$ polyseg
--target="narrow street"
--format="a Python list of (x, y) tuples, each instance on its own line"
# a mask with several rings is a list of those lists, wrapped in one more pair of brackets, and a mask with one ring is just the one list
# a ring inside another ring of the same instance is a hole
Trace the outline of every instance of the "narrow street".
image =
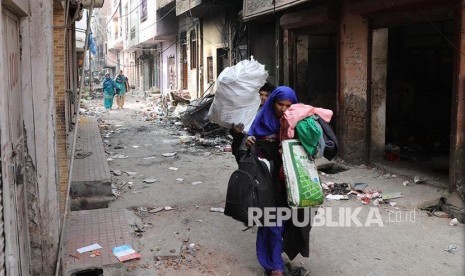
[[(255, 255), (256, 227), (243, 231), (246, 227), (212, 208), (223, 208), (229, 176), (237, 166), (231, 153), (222, 149), (231, 142), (226, 134), (202, 138), (182, 126), (176, 118), (155, 115), (157, 110), (153, 103), (144, 99), (144, 93), (132, 92), (127, 95), (125, 109), (104, 111), (101, 98), (91, 100), (85, 103), (84, 116), (95, 116), (98, 120), (114, 187), (114, 200), (109, 203), (108, 210), (123, 210), (129, 227), (133, 246), (141, 255), (141, 260), (131, 260), (121, 264), (101, 267), (105, 275), (264, 275)], [(407, 178), (392, 173), (363, 166), (354, 166), (338, 162), (338, 166), (347, 170), (336, 173), (320, 171), (321, 183), (367, 183), (369, 188), (388, 194), (401, 192), (403, 197), (391, 200), (392, 204), (364, 205), (355, 197), (342, 201), (326, 199), (321, 208), (326, 219), (324, 226), (315, 226), (310, 233), (310, 259), (298, 257), (292, 261), (292, 266), (304, 266), (313, 275), (463, 275), (465, 248), (463, 224), (451, 227), (449, 218), (430, 217), (426, 212), (419, 210), (418, 206), (434, 200), (445, 194), (446, 190), (428, 185), (415, 184), (403, 185)], [(359, 227), (354, 223), (347, 225), (347, 215), (339, 215), (339, 207), (349, 207), (359, 211), (357, 217), (363, 225)], [(369, 225), (366, 218), (373, 217), (373, 208), (383, 222)]]

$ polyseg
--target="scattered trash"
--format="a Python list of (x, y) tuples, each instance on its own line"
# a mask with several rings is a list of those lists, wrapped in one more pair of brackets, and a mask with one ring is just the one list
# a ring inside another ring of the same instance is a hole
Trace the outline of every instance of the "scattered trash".
[(112, 170), (112, 173), (116, 176), (121, 176), (122, 174), (123, 173), (119, 170)]
[(111, 157), (111, 158), (116, 159), (125, 159), (129, 157), (130, 156), (127, 156), (123, 154), (117, 154), (112, 156)]
[(91, 153), (93, 152), (78, 152), (80, 153), (76, 153), (74, 158), (77, 159), (83, 159), (93, 154)]
[(415, 177), (414, 175), (414, 183), (422, 183), (427, 180), (423, 179), (420, 179), (420, 176), (416, 175)]
[(169, 170), (177, 171), (179, 169), (176, 167), (169, 167)]
[(450, 226), (454, 226), (458, 225), (458, 220), (459, 219), (455, 218), (451, 220), (449, 224)]
[(398, 193), (384, 194), (382, 196), (383, 200), (388, 200), (392, 199), (401, 198), (403, 197), (402, 192), (396, 192)]
[(331, 183), (326, 185), (329, 187), (331, 195), (346, 195), (351, 191), (351, 187), (350, 184), (346, 183)]
[(132, 248), (130, 245), (121, 245), (123, 246), (114, 247), (112, 250), (113, 254), (117, 257), (120, 262), (129, 261), (127, 260), (137, 259), (141, 258), (141, 255), (133, 249)]
[(138, 207), (137, 210), (137, 215), (139, 215), (141, 217), (147, 217), (148, 215), (148, 211), (146, 207), (140, 206), (142, 207)]
[(185, 180), (182, 178), (177, 178), (176, 180), (179, 182), (183, 182)]
[(135, 185), (134, 184), (133, 182), (127, 182), (128, 186), (128, 188), (133, 189), (131, 188)]
[(173, 208), (169, 206), (165, 206), (164, 209), (166, 211), (172, 210)]
[(98, 244), (96, 243), (88, 246), (87, 246), (79, 248), (77, 250), (78, 253), (83, 253), (99, 249), (103, 248)]
[(143, 182), (146, 183), (153, 183), (157, 181), (157, 179), (147, 178), (148, 179), (144, 179)]
[(117, 149), (125, 149), (126, 147), (125, 146), (117, 145), (112, 148)]
[(148, 212), (152, 214), (157, 213), (164, 210), (164, 207), (159, 207), (152, 209), (149, 211)]
[(195, 181), (190, 184), (194, 185), (197, 185), (202, 183), (202, 181)]
[(145, 160), (151, 159), (155, 159), (155, 157), (153, 156), (148, 157), (142, 158)]
[(409, 182), (410, 181), (404, 181), (403, 184), (403, 186), (408, 186)]
[(223, 151), (226, 152), (232, 152), (232, 147), (229, 145), (225, 146), (224, 145)]
[(134, 148), (139, 148), (141, 146), (135, 145), (131, 146)]
[(93, 258), (97, 256), (100, 256), (101, 254), (102, 253), (98, 250), (93, 250), (91, 254), (90, 255), (91, 258)]
[(383, 204), (383, 200), (379, 198), (375, 198), (377, 199), (373, 200), (372, 204), (375, 206), (379, 206), (382, 202)]
[(440, 211), (436, 211), (436, 210), (431, 214), (433, 215), (440, 218), (449, 218), (449, 216), (446, 212)]
[(174, 153), (163, 153), (162, 156), (167, 157), (174, 157), (176, 154), (176, 152), (172, 152)]
[(211, 209), (210, 207), (210, 212), (217, 212), (224, 213), (224, 208), (218, 208), (212, 207)]
[(395, 202), (389, 202), (389, 205), (393, 207), (398, 204)]
[(111, 186), (112, 190), (112, 194), (117, 198), (120, 196), (120, 192), (119, 192), (117, 187), (112, 183)]
[(135, 175), (138, 173), (136, 172), (126, 172), (127, 175)]
[(77, 254), (73, 253), (68, 253), (68, 255), (77, 259), (81, 259), (80, 258)]
[(328, 194), (325, 198), (329, 200), (347, 200), (349, 199), (348, 195), (340, 195)]
[(453, 253), (457, 251), (458, 251), (458, 250), (457, 246), (453, 245), (449, 245), (446, 249), (443, 250), (449, 253)]
[(364, 196), (362, 197), (361, 198), (362, 204), (364, 205), (368, 205), (370, 203), (371, 199), (370, 197)]
[(364, 183), (356, 183), (353, 185), (353, 189), (357, 191), (361, 191), (362, 192), (367, 188), (368, 184)]

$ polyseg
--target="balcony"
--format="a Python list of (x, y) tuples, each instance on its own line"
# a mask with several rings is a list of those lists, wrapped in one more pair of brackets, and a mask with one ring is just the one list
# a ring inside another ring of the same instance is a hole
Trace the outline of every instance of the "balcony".
[(282, 10), (305, 2), (309, 2), (311, 0), (243, 0), (243, 20), (249, 20), (255, 17), (264, 15), (271, 14), (276, 11)]
[[(156, 4), (157, 4), (157, 10), (160, 9), (167, 7), (170, 4), (175, 4), (176, 2), (176, 0), (158, 0)], [(175, 6), (173, 5), (172, 5), (173, 7)]]
[(240, 1), (222, 0), (176, 0), (176, 17), (189, 11), (189, 16), (191, 13), (193, 17), (201, 17), (206, 14), (214, 14), (218, 11), (222, 11), (228, 8), (237, 6), (241, 5)]

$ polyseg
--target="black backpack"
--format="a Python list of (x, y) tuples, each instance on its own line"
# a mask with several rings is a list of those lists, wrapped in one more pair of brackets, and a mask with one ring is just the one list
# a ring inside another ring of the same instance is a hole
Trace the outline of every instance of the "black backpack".
[[(239, 162), (239, 169), (233, 172), (229, 180), (228, 185), (224, 214), (231, 217), (236, 220), (240, 221), (249, 226), (248, 223), (248, 207), (259, 207), (262, 211), (266, 207), (276, 207), (276, 189), (270, 173), (273, 169), (273, 165), (270, 161), (270, 169), (265, 162), (258, 159), (254, 150), (248, 150)], [(263, 219), (259, 220), (263, 223)]]
[(323, 155), (326, 159), (331, 160), (337, 155), (339, 146), (338, 144), (338, 140), (331, 125), (318, 116), (317, 117), (316, 115), (317, 121), (320, 125), (323, 131), (323, 137), (325, 141), (325, 146)]

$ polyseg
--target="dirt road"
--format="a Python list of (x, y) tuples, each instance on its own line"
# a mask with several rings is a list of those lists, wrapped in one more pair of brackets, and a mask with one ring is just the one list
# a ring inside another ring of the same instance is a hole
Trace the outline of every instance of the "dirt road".
[[(210, 208), (223, 207), (229, 175), (237, 168), (233, 156), (221, 148), (229, 142), (225, 136), (203, 140), (188, 132), (173, 119), (151, 116), (152, 106), (143, 99), (143, 94), (128, 93), (125, 109), (102, 112), (102, 99), (97, 99), (87, 102), (87, 109), (101, 120), (102, 134), (108, 156), (119, 157), (108, 161), (115, 175), (112, 180), (119, 194), (118, 198), (111, 202), (109, 208), (124, 208), (136, 240), (135, 246), (142, 256), (141, 261), (131, 261), (118, 268), (105, 268), (105, 275), (264, 275), (255, 257), (255, 243), (256, 227), (243, 232), (244, 226), (218, 212), (211, 212)], [(403, 198), (396, 199), (396, 208), (388, 204), (379, 207), (362, 205), (356, 198), (346, 201), (326, 201), (323, 207), (333, 212), (326, 219), (333, 219), (339, 227), (328, 225), (311, 229), (311, 258), (298, 257), (291, 263), (305, 267), (314, 275), (464, 275), (464, 225), (449, 226), (449, 219), (431, 217), (415, 208), (418, 203), (439, 196), (445, 192), (429, 186), (402, 186), (404, 179), (370, 168), (345, 164), (349, 170), (335, 174), (321, 176), (322, 182), (368, 183), (370, 187), (388, 192), (403, 192)], [(353, 224), (348, 226), (340, 221), (339, 207), (360, 209), (357, 217), (365, 223), (372, 207), (377, 209), (383, 223), (359, 227)], [(449, 252), (443, 250), (451, 245), (458, 249)]]

